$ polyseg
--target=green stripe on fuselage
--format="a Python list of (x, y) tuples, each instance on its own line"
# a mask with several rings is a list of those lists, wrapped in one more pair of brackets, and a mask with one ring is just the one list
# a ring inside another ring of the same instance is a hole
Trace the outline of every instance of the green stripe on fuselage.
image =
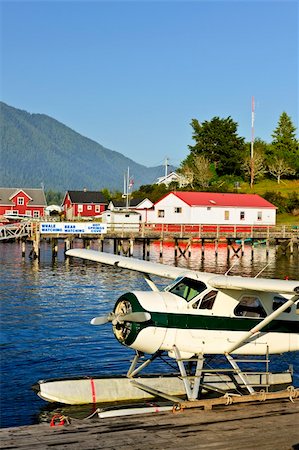
[[(210, 330), (233, 331), (248, 331), (261, 322), (263, 319), (259, 319), (239, 317), (212, 316), (170, 313), (160, 313), (156, 312), (151, 314), (151, 321), (144, 324), (143, 327), (150, 326), (174, 328), (187, 329), (203, 329)], [(263, 328), (263, 332), (299, 333), (299, 321), (279, 320), (274, 320)]]

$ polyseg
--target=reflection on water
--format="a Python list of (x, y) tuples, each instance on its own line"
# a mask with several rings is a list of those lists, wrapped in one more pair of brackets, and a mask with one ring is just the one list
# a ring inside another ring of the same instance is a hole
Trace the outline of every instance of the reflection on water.
[[(132, 351), (121, 346), (114, 338), (109, 325), (100, 328), (90, 326), (90, 319), (95, 316), (107, 314), (113, 307), (115, 300), (126, 291), (131, 290), (150, 289), (141, 276), (135, 273), (76, 259), (64, 260), (63, 247), (60, 243), (58, 258), (52, 262), (51, 247), (46, 243), (41, 244), (41, 263), (25, 258), (21, 259), (21, 248), (19, 243), (0, 244), (0, 286), (1, 318), (0, 336), (1, 342), (1, 427), (35, 423), (40, 410), (46, 403), (40, 399), (31, 391), (31, 387), (38, 379), (117, 373), (125, 373), (128, 367), (128, 361), (133, 355)], [(299, 279), (298, 256), (276, 258), (274, 248), (266, 260), (266, 250), (262, 247), (255, 249), (253, 261), (251, 258), (251, 248), (246, 246), (244, 258), (231, 258), (228, 263), (226, 247), (220, 247), (217, 259), (213, 247), (206, 247), (203, 261), (200, 248), (193, 246), (190, 260), (180, 256), (176, 265), (216, 273), (225, 273), (232, 266), (230, 273), (234, 275), (254, 276), (265, 267), (262, 276), (269, 277)], [(158, 259), (160, 248), (159, 244), (150, 246), (150, 260), (174, 265), (174, 248), (165, 246), (163, 250), (163, 260)], [(292, 362), (298, 367), (298, 354), (285, 355), (285, 361)], [(142, 258), (142, 246), (134, 247), (134, 257)], [(164, 286), (168, 282), (158, 279), (157, 285)], [(104, 250), (112, 252), (108, 245)]]

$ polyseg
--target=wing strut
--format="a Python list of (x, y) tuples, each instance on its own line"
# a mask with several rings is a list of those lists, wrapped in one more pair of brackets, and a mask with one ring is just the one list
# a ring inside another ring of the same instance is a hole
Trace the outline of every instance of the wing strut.
[(227, 355), (231, 353), (243, 345), (243, 343), (253, 335), (261, 330), (272, 321), (278, 317), (279, 315), (285, 311), (291, 306), (299, 299), (298, 295), (296, 295), (286, 302), (273, 312), (265, 318), (257, 325), (250, 330), (245, 334), (244, 334), (242, 338), (226, 350), (225, 354)]
[(148, 273), (144, 273), (144, 276), (145, 280), (148, 284), (152, 290), (152, 291), (159, 292), (159, 289), (153, 281)]

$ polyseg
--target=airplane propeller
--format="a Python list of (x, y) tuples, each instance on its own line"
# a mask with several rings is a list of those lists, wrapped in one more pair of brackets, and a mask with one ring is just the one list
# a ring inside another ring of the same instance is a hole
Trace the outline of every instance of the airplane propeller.
[(113, 312), (111, 312), (106, 316), (96, 317), (92, 319), (90, 323), (93, 325), (102, 325), (107, 323), (111, 321), (112, 325), (116, 325), (120, 323), (129, 322), (145, 322), (150, 321), (151, 317), (150, 313), (146, 312), (135, 312), (124, 314), (117, 314)]

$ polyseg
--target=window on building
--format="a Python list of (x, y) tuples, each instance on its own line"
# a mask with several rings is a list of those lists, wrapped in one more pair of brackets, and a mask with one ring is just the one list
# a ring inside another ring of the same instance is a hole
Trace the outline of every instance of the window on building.
[(180, 207), (174, 207), (174, 213), (182, 213), (182, 208)]
[[(288, 301), (285, 297), (281, 296), (275, 296), (273, 299), (273, 311), (277, 310), (278, 308)], [(284, 311), (286, 313), (290, 313), (291, 311), (291, 306)]]
[(78, 208), (78, 213), (84, 212), (83, 211), (83, 205), (80, 205), (79, 203)]
[(27, 216), (32, 216), (32, 211), (28, 210), (26, 210), (25, 213)]
[(100, 212), (100, 207), (101, 206), (97, 205), (95, 207), (95, 212)]
[(262, 220), (262, 211), (258, 211), (257, 214), (257, 220), (260, 221)]
[(255, 296), (251, 296), (247, 295), (249, 296), (243, 296), (233, 312), (237, 316), (242, 316), (256, 318), (262, 318), (266, 317), (266, 313), (259, 298)]
[(245, 212), (244, 211), (240, 211), (240, 220), (245, 220)]
[(230, 212), (227, 210), (225, 210), (224, 213), (224, 220), (229, 220), (230, 216)]
[(164, 218), (165, 216), (165, 211), (163, 210), (158, 210), (158, 217), (160, 218)]
[(90, 210), (88, 211), (92, 210), (92, 206), (91, 205), (87, 205), (87, 210)]
[(33, 211), (33, 217), (35, 218), (39, 218), (40, 216), (40, 212), (38, 211)]
[(23, 197), (19, 197), (17, 200), (17, 204), (20, 205), (24, 205), (24, 198)]

